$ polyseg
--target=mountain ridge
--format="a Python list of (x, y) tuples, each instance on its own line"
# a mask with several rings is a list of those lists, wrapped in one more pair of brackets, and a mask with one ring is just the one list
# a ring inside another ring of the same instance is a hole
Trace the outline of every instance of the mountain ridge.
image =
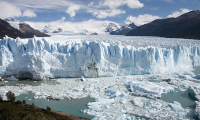
[(49, 35), (39, 32), (41, 31), (36, 30), (29, 25), (27, 24), (16, 20), (16, 22), (19, 22), (17, 26), (20, 28), (18, 29), (16, 28), (11, 25), (8, 21), (9, 20), (11, 20), (15, 22), (14, 20), (10, 19), (8, 19), (4, 20), (0, 18), (0, 39), (1, 39), (6, 36), (8, 36), (14, 38), (18, 37), (23, 38), (30, 38), (34, 37), (34, 35), (38, 37), (48, 37)]
[(149, 23), (138, 27), (130, 31), (125, 35), (127, 36), (154, 36), (170, 38), (183, 38), (196, 39), (200, 39), (200, 36), (198, 31), (200, 31), (200, 11), (198, 10), (196, 11), (191, 11), (180, 16), (176, 18), (172, 18), (160, 19), (155, 20)]

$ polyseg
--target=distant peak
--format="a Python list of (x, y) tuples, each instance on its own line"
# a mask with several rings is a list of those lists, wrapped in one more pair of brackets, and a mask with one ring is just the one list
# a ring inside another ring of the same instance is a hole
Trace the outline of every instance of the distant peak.
[(124, 25), (128, 25), (134, 23), (130, 20), (128, 18), (125, 22), (124, 20)]
[(2, 19), (8, 22), (23, 22), (15, 19), (4, 18), (6, 19)]

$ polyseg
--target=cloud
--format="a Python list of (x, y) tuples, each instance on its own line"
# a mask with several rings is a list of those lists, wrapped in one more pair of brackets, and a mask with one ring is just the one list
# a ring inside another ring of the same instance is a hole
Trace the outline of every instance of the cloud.
[(169, 3), (174, 3), (174, 1), (172, 0), (160, 0), (162, 1), (171, 2)]
[(28, 17), (36, 17), (37, 16), (34, 12), (34, 11), (29, 10), (25, 10), (23, 13), (24, 18), (25, 16)]
[(65, 17), (63, 17), (59, 20), (56, 21), (58, 22), (64, 22), (65, 21)]
[(137, 17), (130, 16), (126, 18), (128, 19), (125, 20), (129, 20), (132, 21), (135, 25), (140, 26), (144, 24), (146, 24), (156, 19), (161, 19), (161, 17), (157, 16), (150, 15), (148, 14), (143, 14), (145, 15), (140, 15)]
[(111, 9), (115, 9), (119, 7), (120, 6), (126, 5), (130, 8), (132, 9), (136, 8), (140, 8), (144, 6), (144, 5), (142, 2), (141, 4), (139, 0), (105, 0), (102, 4), (102, 6), (107, 6), (111, 8)]
[(111, 21), (106, 21), (108, 20), (104, 21), (91, 19), (89, 20), (80, 22), (76, 22), (62, 21), (64, 17), (63, 16), (61, 20), (60, 20), (49, 22), (30, 22), (26, 21), (26, 23), (30, 25), (32, 27), (36, 29), (41, 30), (47, 25), (57, 26), (58, 27), (62, 28), (66, 31), (70, 31), (75, 33), (80, 30), (86, 30), (91, 32), (104, 33), (106, 26), (107, 25), (112, 22), (113, 23), (117, 25), (118, 25), (118, 23)]
[[(113, 17), (117, 15), (126, 13), (126, 11), (125, 10), (117, 9), (118, 7), (126, 5), (127, 6), (132, 9), (139, 8), (143, 7), (144, 5), (142, 2), (141, 4), (139, 0), (103, 0), (101, 1), (100, 1), (98, 5), (96, 5), (95, 7), (94, 2), (90, 2), (92, 3), (88, 4), (88, 7), (92, 7), (95, 9), (89, 9), (88, 12), (91, 13), (92, 13), (92, 15), (96, 17), (101, 19), (102, 18)], [(104, 7), (109, 7), (109, 9), (107, 8)], [(99, 9), (96, 9), (97, 8)]]
[(22, 13), (20, 9), (20, 8), (17, 7), (7, 2), (3, 1), (1, 1), (0, 4), (0, 17), (3, 18), (18, 17), (22, 15)]
[(69, 7), (66, 12), (67, 13), (71, 16), (69, 17), (74, 17), (76, 13), (76, 10), (77, 12), (80, 8), (80, 6), (78, 5), (73, 5), (69, 6)]
[(88, 4), (89, 7), (93, 6), (94, 2), (92, 2)]
[(94, 13), (92, 13), (94, 17), (95, 16), (98, 18), (104, 18), (109, 17), (113, 17), (120, 14), (127, 13), (123, 10), (117, 9), (114, 9), (110, 10), (103, 10), (93, 11), (89, 11)]
[(171, 0), (165, 0), (165, 1), (173, 3), (175, 1)]
[(191, 11), (192, 10), (186, 9), (180, 9), (181, 11), (180, 12), (178, 11), (173, 12), (172, 14), (167, 16), (167, 18), (175, 18), (180, 16), (181, 15)]

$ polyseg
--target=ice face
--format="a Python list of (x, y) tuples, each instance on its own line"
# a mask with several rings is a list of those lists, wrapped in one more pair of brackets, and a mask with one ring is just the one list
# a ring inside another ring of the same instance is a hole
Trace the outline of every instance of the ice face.
[[(72, 77), (81, 77), (79, 76), (87, 77), (118, 76), (122, 75), (141, 74), (170, 73), (188, 71), (193, 66), (200, 65), (200, 48), (199, 50), (200, 41), (190, 40), (187, 41), (179, 39), (175, 39), (176, 41), (170, 43), (171, 39), (155, 38), (121, 37), (111, 37), (107, 36), (91, 37), (55, 36), (50, 38), (44, 38), (22, 39), (18, 38), (14, 39), (6, 37), (0, 41), (1, 49), (0, 53), (1, 61), (1, 68), (0, 75), (13, 75), (19, 79), (32, 79), (39, 80), (49, 78)], [(165, 46), (162, 42), (166, 43)]]

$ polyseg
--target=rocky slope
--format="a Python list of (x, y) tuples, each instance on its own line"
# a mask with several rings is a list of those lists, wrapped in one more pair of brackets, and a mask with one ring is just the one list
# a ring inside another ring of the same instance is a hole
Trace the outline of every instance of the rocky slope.
[(192, 11), (184, 14), (176, 18), (158, 19), (153, 21), (153, 22), (143, 25), (132, 30), (125, 35), (128, 36), (155, 36), (171, 38), (183, 38), (196, 39), (200, 39), (200, 11), (198, 10), (194, 11)]
[[(13, 27), (8, 21), (10, 19), (2, 20), (4, 19), (0, 19), (0, 39), (2, 39), (6, 35), (13, 38), (19, 37), (22, 38), (30, 38), (34, 36), (34, 35), (38, 37), (48, 37), (49, 35), (42, 33), (39, 31), (34, 29), (27, 24), (22, 22), (18, 22), (14, 25), (18, 26), (18, 29), (17, 27)], [(16, 21), (11, 21), (14, 22)]]

